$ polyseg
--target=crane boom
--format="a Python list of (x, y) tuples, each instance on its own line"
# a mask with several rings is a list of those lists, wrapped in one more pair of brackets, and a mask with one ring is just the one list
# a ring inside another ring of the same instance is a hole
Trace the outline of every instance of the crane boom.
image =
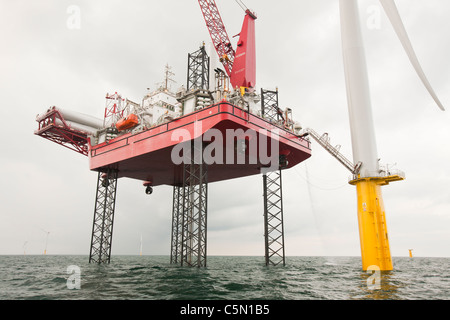
[(222, 20), (218, 9), (214, 0), (198, 0), (203, 15), (214, 46), (222, 64), (224, 65), (225, 70), (229, 77), (231, 77), (231, 73), (235, 56), (235, 52), (232, 46), (224, 25)]
[(255, 88), (256, 78), (255, 27), (256, 14), (248, 9), (245, 10), (246, 15), (242, 27), (239, 40), (237, 44), (237, 50), (235, 51), (230, 41), (216, 4), (214, 0), (198, 0), (203, 15), (214, 46), (221, 62), (223, 65), (233, 88), (239, 88), (243, 87), (250, 88)]

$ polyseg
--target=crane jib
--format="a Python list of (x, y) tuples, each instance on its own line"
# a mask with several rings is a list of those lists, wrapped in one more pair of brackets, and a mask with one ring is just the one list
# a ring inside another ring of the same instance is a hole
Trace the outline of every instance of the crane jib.
[(255, 33), (254, 20), (256, 20), (256, 14), (245, 8), (245, 16), (236, 52), (233, 48), (225, 27), (216, 4), (214, 0), (198, 0), (199, 4), (214, 46), (220, 60), (229, 78), (233, 88), (246, 87), (254, 87), (256, 82)]

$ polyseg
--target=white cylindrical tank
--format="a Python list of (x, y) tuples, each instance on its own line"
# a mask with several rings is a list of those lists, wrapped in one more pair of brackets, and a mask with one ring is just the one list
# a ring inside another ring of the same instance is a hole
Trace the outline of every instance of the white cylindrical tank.
[(103, 120), (99, 119), (95, 117), (74, 111), (67, 110), (58, 108), (56, 108), (63, 116), (65, 120), (69, 121), (97, 129), (103, 128)]
[[(67, 120), (65, 120), (66, 124), (72, 129), (83, 132), (87, 134), (92, 136), (96, 135), (96, 133), (98, 129), (78, 123)], [(64, 125), (62, 121), (60, 119), (56, 119), (55, 122), (58, 125)]]

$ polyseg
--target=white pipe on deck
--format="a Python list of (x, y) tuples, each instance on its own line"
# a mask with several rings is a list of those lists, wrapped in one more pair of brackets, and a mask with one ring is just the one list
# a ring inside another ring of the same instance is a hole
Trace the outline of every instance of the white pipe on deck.
[(97, 129), (103, 128), (103, 120), (97, 118), (92, 116), (74, 111), (57, 108), (54, 109), (58, 110), (63, 116), (65, 120), (69, 121)]
[[(96, 133), (98, 129), (78, 123), (70, 121), (65, 119), (66, 124), (70, 127), (69, 128), (85, 133), (92, 136), (96, 135)], [(62, 125), (64, 125), (62, 121), (60, 119), (56, 119), (55, 122), (58, 125), (64, 126)]]

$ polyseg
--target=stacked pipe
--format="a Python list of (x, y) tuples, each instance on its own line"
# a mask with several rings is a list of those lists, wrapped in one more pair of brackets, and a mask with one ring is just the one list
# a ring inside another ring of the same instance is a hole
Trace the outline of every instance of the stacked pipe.
[(57, 125), (64, 126), (64, 123), (71, 129), (85, 133), (89, 135), (95, 135), (97, 131), (103, 127), (103, 121), (95, 117), (81, 113), (73, 111), (60, 109), (60, 108), (53, 107), (48, 110), (46, 114), (38, 116), (36, 120), (40, 121), (46, 118), (50, 112), (57, 112), (61, 115), (62, 119), (55, 118), (55, 124)]

